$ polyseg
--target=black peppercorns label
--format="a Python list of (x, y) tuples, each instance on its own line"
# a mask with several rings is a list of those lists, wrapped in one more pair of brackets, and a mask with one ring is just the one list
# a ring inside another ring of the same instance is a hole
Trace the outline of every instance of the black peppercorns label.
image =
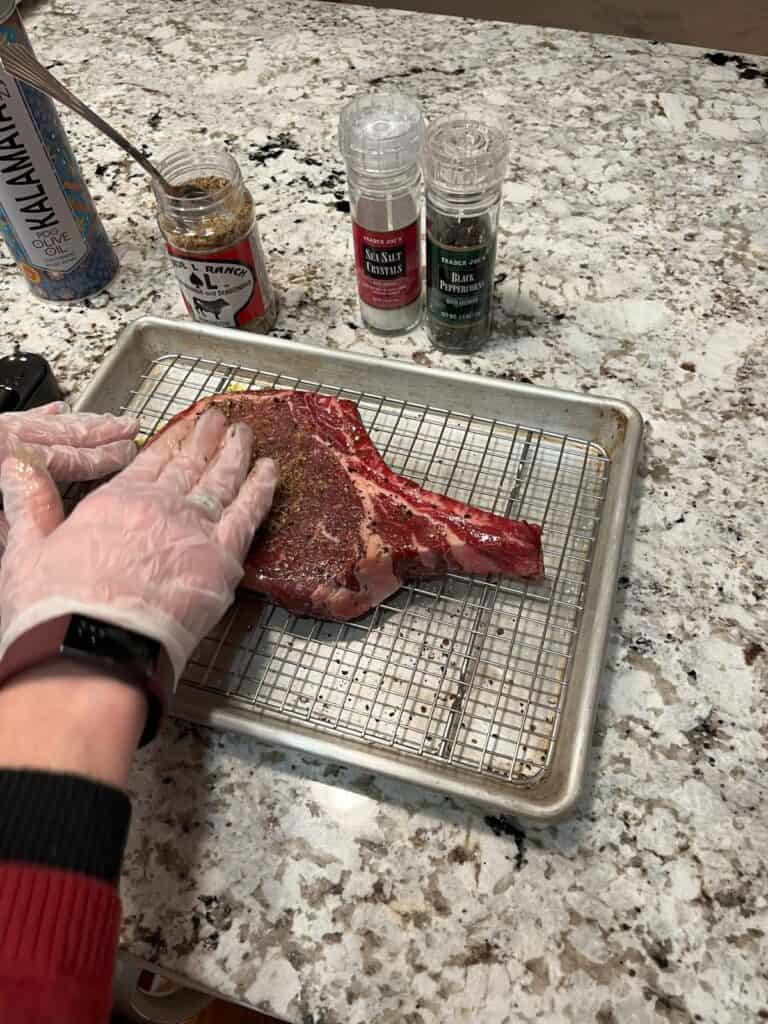
[(482, 321), (489, 315), (492, 291), (493, 246), (463, 248), (439, 245), (428, 234), (427, 243), (427, 302), (430, 315), (446, 324), (456, 326), (464, 326)]
[(398, 309), (411, 304), (419, 298), (421, 287), (420, 274), (419, 227), (417, 222), (395, 231), (384, 232), (369, 230), (353, 221), (353, 230), (359, 294), (362, 301), (368, 305), (378, 309)]

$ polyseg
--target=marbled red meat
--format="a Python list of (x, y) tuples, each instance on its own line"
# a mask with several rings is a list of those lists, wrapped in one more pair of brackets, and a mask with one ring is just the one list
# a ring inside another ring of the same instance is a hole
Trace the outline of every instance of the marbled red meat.
[(254, 457), (271, 456), (279, 467), (280, 480), (271, 515), (256, 537), (246, 560), (243, 586), (268, 596), (273, 602), (297, 614), (344, 621), (364, 614), (398, 589), (407, 579), (436, 577), (451, 571), (469, 574), (497, 573), (535, 579), (543, 574), (540, 526), (511, 520), (424, 489), (388, 468), (369, 438), (354, 402), (300, 391), (276, 390), (224, 394), (201, 400), (176, 417), (195, 416), (214, 405), (230, 420), (250, 423), (254, 436)]

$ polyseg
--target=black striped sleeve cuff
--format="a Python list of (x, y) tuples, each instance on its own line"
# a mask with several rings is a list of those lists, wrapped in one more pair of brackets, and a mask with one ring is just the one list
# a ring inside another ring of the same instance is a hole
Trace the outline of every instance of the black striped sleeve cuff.
[(32, 864), (68, 870), (116, 884), (122, 861), (131, 815), (130, 801), (125, 792), (80, 776), (29, 770), (0, 769), (0, 861)]

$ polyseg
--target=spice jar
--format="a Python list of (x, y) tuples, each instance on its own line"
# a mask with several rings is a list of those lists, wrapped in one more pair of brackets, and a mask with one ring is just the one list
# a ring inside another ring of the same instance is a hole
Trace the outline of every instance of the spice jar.
[(427, 333), (433, 345), (446, 352), (467, 353), (477, 351), (490, 334), (492, 321), (492, 303), (498, 222), (501, 200), (501, 188), (506, 172), (509, 145), (505, 129), (487, 115), (453, 114), (431, 125), (427, 132), (423, 161), (426, 186), (427, 259)]
[(402, 94), (391, 92), (360, 96), (342, 108), (339, 121), (339, 144), (347, 166), (357, 280), (362, 320), (372, 330), (386, 335), (407, 332), (420, 322), (422, 307), (420, 236), (421, 201), (419, 156), (424, 134), (423, 116), (416, 101)]
[[(118, 258), (103, 227), (50, 97), (0, 70), (0, 229), (11, 255), (24, 274), (33, 296), (52, 302), (66, 302), (90, 297), (108, 286), (118, 271)], [(14, 0), (0, 0), (0, 42), (19, 44), (32, 50)]]
[(276, 302), (267, 271), (254, 214), (253, 198), (244, 183), (237, 162), (226, 152), (182, 149), (163, 157), (158, 166), (170, 185), (191, 187), (188, 195), (169, 195), (157, 181), (153, 185), (158, 205), (158, 223), (166, 242), (171, 263), (189, 313), (194, 320), (266, 333), (273, 327), (276, 317)]

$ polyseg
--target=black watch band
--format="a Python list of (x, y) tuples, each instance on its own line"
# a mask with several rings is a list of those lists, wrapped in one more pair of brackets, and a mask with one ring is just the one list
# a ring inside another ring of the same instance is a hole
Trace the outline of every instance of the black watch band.
[(161, 702), (150, 685), (156, 674), (162, 645), (156, 641), (133, 631), (80, 614), (73, 614), (60, 649), (60, 655), (78, 660), (105, 671), (124, 682), (140, 688), (147, 698), (148, 706), (147, 720), (138, 746), (144, 746), (156, 735), (162, 714)]

